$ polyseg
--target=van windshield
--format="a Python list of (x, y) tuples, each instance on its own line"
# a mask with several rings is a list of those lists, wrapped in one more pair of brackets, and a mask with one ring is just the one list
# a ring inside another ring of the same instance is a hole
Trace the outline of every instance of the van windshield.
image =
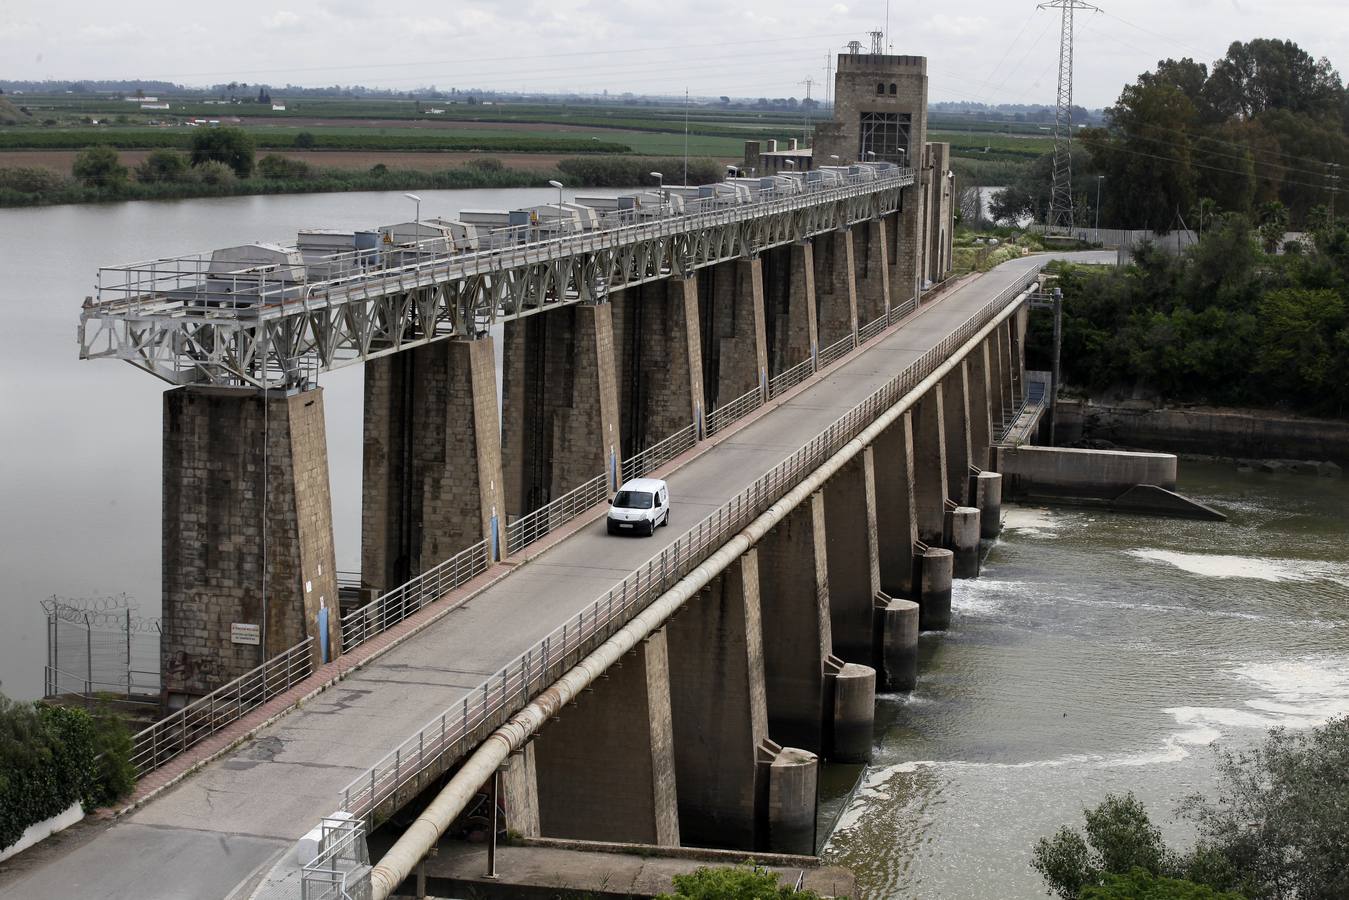
[(654, 496), (652, 493), (637, 491), (619, 491), (615, 497), (613, 505), (618, 508), (639, 509), (649, 509), (653, 507)]

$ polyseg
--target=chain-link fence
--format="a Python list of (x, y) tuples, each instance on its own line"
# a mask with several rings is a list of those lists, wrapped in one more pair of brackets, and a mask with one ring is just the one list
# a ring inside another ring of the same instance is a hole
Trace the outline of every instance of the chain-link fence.
[(124, 594), (92, 598), (66, 598), (53, 596), (41, 602), (47, 616), (47, 659), (44, 671), (44, 696), (51, 697), (74, 695), (89, 698), (101, 694), (112, 694), (131, 700), (158, 701), (160, 693), (160, 619), (137, 616), (135, 600)]

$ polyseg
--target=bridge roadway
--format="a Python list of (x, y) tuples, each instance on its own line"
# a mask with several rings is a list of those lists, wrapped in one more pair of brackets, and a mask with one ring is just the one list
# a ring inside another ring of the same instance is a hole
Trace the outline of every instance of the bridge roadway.
[[(252, 885), (298, 838), (338, 806), (338, 792), (403, 740), (618, 582), (682, 533), (796, 450), (937, 343), (1034, 264), (1028, 259), (1011, 261), (947, 295), (836, 368), (783, 405), (703, 453), (669, 477), (672, 499), (671, 525), (650, 538), (607, 537), (603, 522), (593, 523), (553, 547), (454, 612), (266, 728), (242, 746), (76, 848), (0, 886), (2, 898), (73, 897), (160, 900), (246, 896)], [(1080, 261), (1114, 262), (1113, 254), (1077, 254)]]

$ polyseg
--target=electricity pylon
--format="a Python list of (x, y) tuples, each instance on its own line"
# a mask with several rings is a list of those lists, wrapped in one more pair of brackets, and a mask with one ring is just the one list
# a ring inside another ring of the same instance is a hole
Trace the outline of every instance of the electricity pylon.
[(1054, 136), (1053, 182), (1050, 205), (1046, 225), (1051, 227), (1062, 226), (1071, 229), (1073, 225), (1073, 210), (1071, 168), (1073, 56), (1073, 33), (1074, 11), (1080, 9), (1101, 12), (1099, 8), (1080, 0), (1048, 0), (1037, 5), (1038, 9), (1061, 9), (1061, 34), (1057, 100)]

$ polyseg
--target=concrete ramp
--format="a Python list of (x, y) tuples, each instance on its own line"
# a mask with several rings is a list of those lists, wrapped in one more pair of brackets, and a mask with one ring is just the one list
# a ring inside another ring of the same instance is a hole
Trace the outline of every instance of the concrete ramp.
[(1112, 501), (1111, 508), (1120, 511), (1217, 521), (1226, 521), (1226, 515), (1206, 505), (1173, 491), (1155, 485), (1141, 484), (1129, 488)]

